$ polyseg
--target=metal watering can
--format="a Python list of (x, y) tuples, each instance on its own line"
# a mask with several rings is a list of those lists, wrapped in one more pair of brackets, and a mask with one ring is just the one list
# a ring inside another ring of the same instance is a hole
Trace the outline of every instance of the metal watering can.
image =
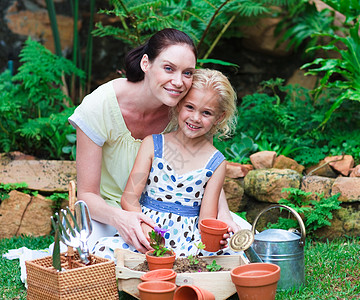
[[(251, 231), (254, 236), (254, 241), (252, 245), (253, 249), (263, 262), (272, 263), (281, 267), (281, 274), (277, 289), (282, 290), (293, 289), (297, 290), (305, 281), (304, 249), (306, 232), (304, 224), (299, 214), (293, 208), (283, 205), (277, 204), (263, 209), (254, 220)], [(262, 214), (274, 208), (284, 208), (291, 212), (296, 218), (300, 226), (301, 233), (283, 230), (284, 229), (269, 229), (259, 233), (255, 234), (256, 223)]]

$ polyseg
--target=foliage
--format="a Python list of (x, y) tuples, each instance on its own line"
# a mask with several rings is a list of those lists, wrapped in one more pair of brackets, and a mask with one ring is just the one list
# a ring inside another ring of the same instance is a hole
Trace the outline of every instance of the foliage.
[(61, 151), (63, 147), (68, 146), (67, 135), (75, 133), (75, 129), (68, 123), (67, 119), (73, 112), (74, 108), (70, 100), (62, 91), (64, 74), (75, 74), (82, 77), (82, 71), (76, 68), (71, 62), (64, 58), (56, 56), (39, 43), (28, 38), (20, 54), (20, 62), (23, 64), (19, 67), (17, 75), (12, 76), (7, 70), (0, 75), (0, 152), (7, 152), (15, 150), (41, 157), (46, 157), (52, 159), (64, 159), (69, 157)]
[(316, 100), (324, 89), (333, 89), (339, 92), (333, 104), (325, 114), (320, 126), (324, 126), (329, 120), (334, 111), (339, 108), (342, 103), (349, 100), (360, 102), (360, 43), (359, 28), (360, 22), (359, 22), (349, 30), (350, 35), (346, 37), (342, 37), (335, 34), (319, 34), (322, 36), (326, 36), (331, 38), (331, 42), (324, 46), (317, 46), (312, 49), (321, 49), (325, 51), (334, 51), (339, 53), (342, 58), (318, 58), (313, 61), (302, 66), (303, 69), (310, 68), (306, 74), (309, 75), (315, 75), (324, 74), (320, 80), (319, 85), (314, 91)]
[(188, 258), (190, 265), (195, 265), (199, 263), (198, 256), (200, 251), (205, 249), (205, 244), (204, 244), (201, 242), (197, 243), (199, 244), (194, 243), (195, 247), (198, 249), (195, 255), (193, 256), (194, 255), (189, 255)]
[[(169, 27), (176, 28), (189, 34), (197, 46), (201, 59), (207, 59), (222, 37), (230, 38), (243, 35), (239, 29), (239, 25), (244, 24), (254, 24), (254, 18), (258, 18), (266, 15), (270, 15), (273, 11), (272, 6), (275, 1), (261, 0), (250, 0), (246, 1), (242, 0), (190, 0), (151, 0), (139, 2), (128, 0), (111, 0), (110, 3), (114, 8), (110, 10), (104, 9), (99, 12), (118, 18), (119, 22), (115, 26), (96, 23), (96, 29), (92, 32), (98, 36), (112, 36), (134, 47), (141, 44), (145, 41), (155, 32), (164, 28)], [(278, 0), (276, 5), (283, 5), (295, 1), (283, 0)]]
[(52, 208), (53, 208), (55, 212), (60, 211), (62, 204), (64, 200), (68, 200), (68, 193), (54, 193), (49, 196), (46, 198), (52, 200), (53, 202)]
[[(322, 43), (321, 37), (313, 34), (322, 32), (333, 33), (334, 31), (334, 26), (333, 24), (334, 18), (329, 9), (318, 10), (314, 1), (302, 0), (289, 5), (279, 12), (278, 15), (281, 19), (275, 30), (275, 35), (280, 37), (278, 44), (287, 43), (286, 47), (288, 51), (292, 48), (296, 51), (300, 49), (300, 47), (309, 48)], [(314, 52), (311, 53), (313, 56)]]
[[(72, 59), (73, 65), (85, 71), (87, 82), (84, 76), (80, 76), (76, 73), (71, 73), (70, 86), (70, 91), (71, 97), (74, 103), (77, 103), (75, 93), (76, 87), (75, 85), (76, 77), (79, 81), (78, 85), (79, 91), (79, 98), (82, 98), (84, 93), (88, 93), (90, 90), (90, 83), (92, 67), (91, 60), (92, 60), (93, 44), (93, 38), (91, 34), (93, 27), (93, 22), (95, 6), (95, 0), (90, 0), (89, 34), (87, 36), (85, 54), (82, 58), (82, 51), (80, 51), (80, 43), (78, 25), (78, 21), (79, 13), (78, 15), (79, 0), (70, 1), (71, 9), (73, 16), (73, 21), (74, 31), (72, 53)], [(62, 56), (60, 36), (57, 24), (54, 0), (46, 0), (46, 4), (54, 39), (55, 51), (58, 57)], [(67, 87), (66, 89), (66, 94), (68, 95)]]
[[(325, 128), (319, 127), (326, 113), (334, 103), (336, 94), (331, 90), (327, 90), (315, 100), (311, 90), (295, 85), (284, 85), (282, 80), (275, 79), (263, 82), (258, 92), (243, 97), (241, 104), (237, 108), (237, 125), (234, 136), (230, 139), (219, 142), (214, 138), (214, 144), (225, 156), (230, 161), (234, 160), (235, 156), (226, 149), (242, 144), (242, 137), (245, 135), (254, 141), (260, 151), (274, 151), (279, 155), (283, 155), (294, 159), (299, 163), (305, 166), (316, 164), (325, 157), (345, 153), (353, 156), (356, 162), (360, 162), (359, 141), (360, 130), (352, 128), (358, 128), (360, 124), (359, 102), (346, 102), (336, 112)], [(242, 162), (246, 161), (250, 152), (243, 157)]]
[(20, 182), (22, 183), (7, 183), (9, 184), (0, 183), (0, 205), (4, 200), (9, 198), (9, 193), (13, 190), (20, 190), (25, 193), (29, 193), (31, 192), (27, 189), (28, 185), (24, 182)]
[[(288, 198), (279, 200), (279, 204), (287, 205), (292, 208), (304, 218), (304, 222), (306, 229), (307, 235), (314, 235), (316, 230), (325, 226), (332, 226), (330, 221), (333, 218), (332, 211), (337, 210), (341, 208), (339, 199), (340, 193), (327, 198), (324, 197), (324, 194), (314, 193), (319, 199), (315, 199), (313, 193), (294, 188), (285, 188), (282, 192), (288, 192)], [(274, 224), (268, 224), (268, 228), (281, 228), (288, 229), (298, 227), (298, 221), (291, 219), (287, 219), (280, 217), (278, 223)]]
[(214, 272), (219, 271), (222, 267), (222, 266), (217, 264), (215, 259), (214, 261), (213, 259), (212, 264), (207, 265), (206, 267), (210, 272)]
[(151, 247), (154, 249), (154, 253), (153, 251), (154, 256), (162, 256), (166, 253), (168, 252), (172, 252), (172, 250), (168, 249), (164, 246), (164, 235), (168, 230), (169, 229), (164, 229), (157, 226), (156, 226), (153, 228), (155, 229), (150, 232), (149, 231), (150, 243)]
[(240, 140), (235, 143), (234, 143), (229, 147), (225, 148), (225, 153), (226, 153), (228, 157), (230, 157), (233, 162), (237, 162), (239, 163), (243, 162), (244, 158), (257, 151), (258, 147), (251, 138), (247, 136), (243, 133), (241, 131), (240, 136)]

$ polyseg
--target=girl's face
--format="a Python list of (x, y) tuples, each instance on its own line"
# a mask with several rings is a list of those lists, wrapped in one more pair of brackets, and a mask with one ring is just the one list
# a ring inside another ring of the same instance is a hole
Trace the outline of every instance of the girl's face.
[(184, 99), (180, 103), (177, 108), (178, 112), (178, 118), (179, 128), (188, 138), (195, 138), (206, 135), (212, 128), (215, 125), (223, 119), (225, 113), (220, 110), (220, 106), (218, 101), (219, 97), (216, 91), (210, 88), (200, 89), (192, 88)]
[(146, 54), (143, 57), (141, 61), (141, 67), (145, 74), (145, 81), (148, 85), (150, 92), (154, 97), (164, 104), (171, 107), (177, 105), (180, 100), (186, 95), (190, 88), (192, 83), (192, 76), (195, 69), (196, 61), (194, 54), (190, 47), (185, 44), (171, 45), (165, 49), (155, 58), (153, 62), (150, 62)]

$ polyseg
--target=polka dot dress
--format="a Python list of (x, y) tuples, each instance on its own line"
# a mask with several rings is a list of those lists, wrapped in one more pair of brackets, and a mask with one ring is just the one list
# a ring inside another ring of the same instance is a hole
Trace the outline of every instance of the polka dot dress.
[[(165, 234), (165, 246), (172, 249), (176, 253), (177, 257), (193, 255), (199, 250), (194, 246), (201, 241), (198, 225), (198, 220), (200, 209), (202, 199), (206, 185), (212, 174), (224, 159), (224, 156), (218, 150), (210, 157), (207, 163), (203, 168), (191, 171), (185, 174), (179, 175), (175, 172), (169, 163), (163, 158), (164, 140), (163, 135), (153, 135), (154, 147), (154, 158), (148, 180), (140, 201), (142, 212), (154, 220), (159, 226), (168, 230)], [(94, 254), (102, 257), (113, 258), (112, 252), (116, 248), (128, 249), (136, 252), (136, 249), (131, 245), (126, 244), (120, 236), (100, 239), (94, 249)], [(215, 253), (202, 250), (201, 254), (207, 256), (225, 254), (237, 254), (227, 247)]]

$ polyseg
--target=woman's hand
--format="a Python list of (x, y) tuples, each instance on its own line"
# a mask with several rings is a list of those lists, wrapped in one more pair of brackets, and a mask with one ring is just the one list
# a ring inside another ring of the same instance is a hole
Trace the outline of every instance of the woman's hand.
[(149, 241), (146, 237), (142, 228), (143, 224), (148, 226), (152, 231), (152, 227), (156, 226), (155, 222), (149, 217), (142, 213), (136, 212), (132, 212), (121, 210), (121, 215), (116, 218), (114, 226), (119, 232), (120, 236), (124, 239), (126, 243), (133, 245), (139, 252), (144, 253), (149, 250), (152, 250)]
[(149, 234), (154, 228), (150, 226), (146, 223), (141, 223), (142, 230), (147, 240), (150, 242), (150, 238)]

